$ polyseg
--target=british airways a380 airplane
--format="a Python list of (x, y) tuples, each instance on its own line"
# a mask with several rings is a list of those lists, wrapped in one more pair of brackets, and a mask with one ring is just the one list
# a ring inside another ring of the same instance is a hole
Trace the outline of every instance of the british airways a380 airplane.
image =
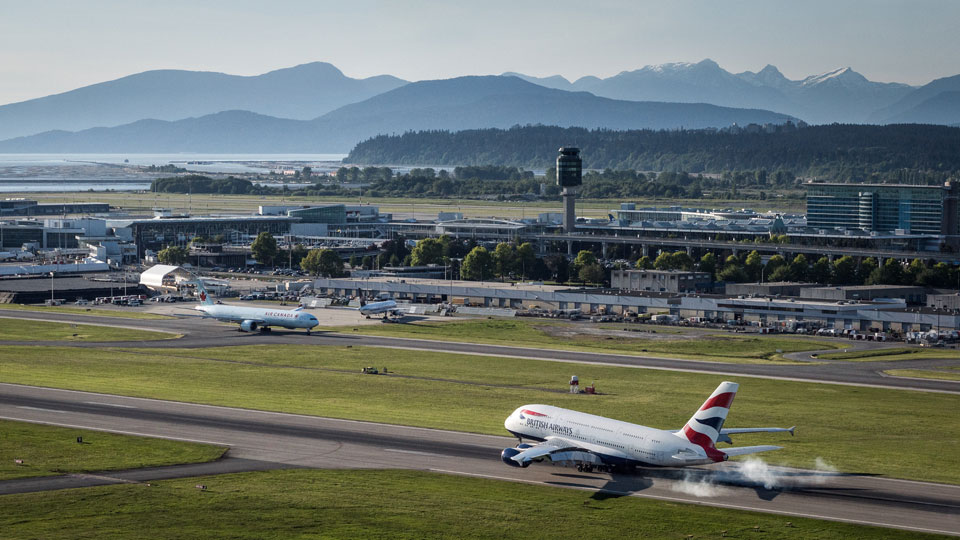
[(204, 313), (206, 317), (216, 318), (221, 321), (239, 323), (239, 330), (244, 332), (263, 331), (269, 331), (271, 326), (276, 326), (291, 329), (305, 328), (307, 335), (311, 334), (311, 329), (320, 323), (314, 315), (304, 312), (301, 307), (293, 310), (283, 310), (272, 308), (247, 307), (222, 304), (216, 304), (209, 296), (201, 280), (197, 279), (197, 288), (201, 304), (194, 308)]
[[(547, 405), (525, 405), (515, 410), (505, 421), (505, 428), (522, 441), (517, 447), (504, 449), (500, 457), (508, 466), (527, 467), (531, 462), (546, 460), (576, 464), (580, 471), (605, 470), (617, 466), (654, 466), (677, 467), (706, 464), (725, 461), (730, 457), (778, 449), (782, 447), (765, 445), (727, 448), (722, 450), (715, 448), (715, 442), (731, 442), (729, 434), (761, 432), (789, 432), (792, 436), (795, 428), (742, 428), (724, 429), (723, 425), (738, 388), (737, 383), (723, 381), (682, 429), (675, 431), (662, 430)], [(541, 442), (535, 445), (522, 443), (524, 439)]]

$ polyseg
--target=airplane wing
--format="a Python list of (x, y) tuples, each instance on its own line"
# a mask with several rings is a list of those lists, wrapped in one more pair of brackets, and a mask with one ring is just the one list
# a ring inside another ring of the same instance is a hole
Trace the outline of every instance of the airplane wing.
[(793, 426), (789, 428), (761, 427), (762, 428), (739, 428), (721, 429), (720, 434), (717, 440), (719, 442), (733, 443), (729, 435), (733, 434), (767, 432), (789, 432), (793, 437), (796, 426)]
[(762, 445), (758, 446), (751, 446), (727, 448), (720, 451), (730, 457), (736, 456), (781, 449), (783, 447), (768, 445)]
[(526, 449), (511, 458), (518, 463), (523, 463), (558, 452), (563, 452), (582, 449), (578, 444), (558, 437), (553, 437), (544, 442)]

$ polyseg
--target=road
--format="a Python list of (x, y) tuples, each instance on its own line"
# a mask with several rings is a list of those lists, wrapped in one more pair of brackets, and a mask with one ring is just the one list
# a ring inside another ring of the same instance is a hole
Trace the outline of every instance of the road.
[[(154, 481), (170, 477), (289, 467), (334, 468), (403, 468), (602, 492), (607, 496), (632, 496), (880, 526), (960, 536), (960, 486), (956, 486), (792, 469), (748, 469), (732, 463), (686, 469), (643, 469), (634, 474), (589, 474), (558, 466), (537, 463), (523, 470), (506, 466), (499, 459), (500, 450), (517, 442), (510, 438), (185, 403), (6, 384), (0, 383), (0, 414), (2, 418), (98, 430), (228, 445), (230, 458), (209, 464), (0, 482), (0, 494), (130, 482)], [(215, 476), (203, 480), (209, 485), (216, 485)]]
[[(888, 369), (924, 369), (948, 366), (960, 366), (959, 359), (923, 359), (882, 362), (832, 362), (814, 365), (736, 364), (605, 353), (557, 350), (416, 339), (316, 332), (309, 336), (302, 331), (286, 331), (278, 328), (269, 333), (241, 333), (224, 324), (195, 317), (176, 319), (124, 319), (113, 317), (5, 310), (0, 307), (0, 317), (117, 326), (147, 330), (160, 330), (183, 334), (184, 338), (173, 340), (121, 342), (112, 343), (9, 341), (4, 345), (50, 345), (76, 347), (192, 348), (268, 344), (367, 346), (438, 352), (546, 360), (562, 362), (587, 363), (714, 374), (726, 376), (755, 377), (874, 387), (960, 394), (960, 382), (945, 380), (920, 380), (886, 376), (881, 372)], [(316, 315), (323, 321), (323, 310), (313, 310)]]

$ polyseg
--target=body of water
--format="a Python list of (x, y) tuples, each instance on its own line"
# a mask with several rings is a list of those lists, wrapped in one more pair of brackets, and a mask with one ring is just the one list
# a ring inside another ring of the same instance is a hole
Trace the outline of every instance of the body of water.
[(143, 190), (148, 188), (153, 177), (134, 171), (124, 170), (122, 166), (157, 166), (172, 165), (200, 173), (268, 173), (278, 168), (301, 168), (308, 165), (318, 172), (335, 171), (346, 154), (0, 154), (0, 193), (18, 192), (101, 191), (109, 189), (119, 191)]

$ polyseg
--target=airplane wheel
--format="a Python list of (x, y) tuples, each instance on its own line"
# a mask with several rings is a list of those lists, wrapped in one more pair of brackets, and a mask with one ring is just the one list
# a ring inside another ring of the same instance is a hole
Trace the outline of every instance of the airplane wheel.
[(577, 467), (576, 466), (578, 472), (583, 472), (583, 470), (584, 470), (582, 465), (578, 464)]

